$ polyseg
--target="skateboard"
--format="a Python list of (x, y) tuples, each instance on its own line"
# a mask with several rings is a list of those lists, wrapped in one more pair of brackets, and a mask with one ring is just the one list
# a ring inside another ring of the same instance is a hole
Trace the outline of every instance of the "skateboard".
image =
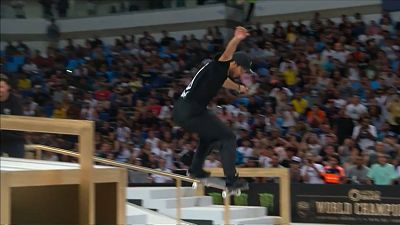
[(208, 177), (210, 178), (206, 178), (198, 179), (198, 182), (194, 182), (192, 183), (192, 187), (193, 189), (197, 189), (198, 183), (200, 183), (207, 187), (211, 187), (216, 188), (222, 190), (222, 197), (225, 198), (232, 195), (240, 196), (242, 190), (248, 190), (248, 186), (241, 188), (233, 189), (231, 190), (226, 187), (225, 180), (222, 179), (217, 177)]

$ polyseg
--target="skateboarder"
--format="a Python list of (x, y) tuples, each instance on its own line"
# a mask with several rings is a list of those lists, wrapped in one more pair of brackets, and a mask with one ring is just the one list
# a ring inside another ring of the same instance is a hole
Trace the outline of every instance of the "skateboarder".
[(239, 43), (249, 35), (247, 30), (243, 27), (236, 27), (233, 38), (230, 40), (221, 56), (214, 61), (208, 63), (200, 69), (189, 84), (182, 93), (180, 97), (174, 105), (173, 116), (174, 121), (180, 126), (190, 132), (198, 133), (200, 141), (188, 173), (191, 177), (198, 178), (206, 178), (211, 175), (203, 169), (203, 164), (212, 147), (218, 144), (222, 161), (224, 173), (226, 177), (226, 185), (228, 189), (239, 189), (248, 185), (246, 182), (239, 180), (235, 167), (236, 149), (236, 138), (233, 132), (221, 121), (213, 114), (207, 110), (207, 106), (210, 101), (222, 87), (236, 91), (242, 94), (247, 93), (247, 88), (243, 85), (233, 82), (234, 78), (238, 78), (242, 74), (246, 72), (251, 72), (251, 61), (248, 55), (243, 52), (235, 52)]

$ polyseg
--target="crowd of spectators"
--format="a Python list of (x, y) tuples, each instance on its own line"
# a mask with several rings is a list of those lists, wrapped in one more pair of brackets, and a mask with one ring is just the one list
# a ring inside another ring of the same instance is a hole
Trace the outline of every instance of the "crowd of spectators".
[[(399, 143), (400, 121), (400, 23), (393, 20), (388, 13), (383, 13), (378, 21), (364, 21), (359, 13), (351, 17), (343, 15), (340, 22), (336, 23), (329, 19), (321, 19), (320, 14), (316, 12), (310, 23), (288, 21), (285, 26), (278, 20), (270, 30), (258, 24), (251, 28), (250, 36), (240, 45), (240, 50), (247, 52), (253, 58), (253, 69), (258, 75), (243, 74), (240, 81), (249, 87), (249, 96), (240, 96), (223, 89), (208, 107), (237, 134), (237, 166), (243, 167), (290, 168), (292, 182), (318, 183), (396, 184), (400, 175), (400, 147)], [(46, 52), (31, 49), (22, 42), (7, 44), (2, 56), (2, 69), (15, 83), (14, 91), (24, 98), (24, 115), (58, 118), (83, 119), (96, 121), (96, 156), (168, 171), (188, 168), (198, 142), (197, 136), (186, 132), (173, 124), (171, 117), (173, 104), (198, 68), (223, 50), (226, 38), (217, 27), (209, 27), (203, 37), (187, 34), (177, 40), (164, 31), (161, 39), (157, 40), (148, 32), (135, 36), (122, 36), (113, 43), (105, 43), (99, 38), (88, 39), (83, 45), (76, 44), (71, 40), (61, 48), (48, 48)], [(26, 134), (27, 143), (39, 143), (69, 149), (76, 149), (76, 138), (68, 136)], [(220, 167), (218, 149), (214, 150), (205, 162), (205, 167)], [(23, 58), (17, 72), (7, 71), (6, 62)], [(43, 157), (47, 159), (69, 161), (68, 157), (47, 153)], [(153, 182), (168, 182), (169, 180), (153, 176)]]

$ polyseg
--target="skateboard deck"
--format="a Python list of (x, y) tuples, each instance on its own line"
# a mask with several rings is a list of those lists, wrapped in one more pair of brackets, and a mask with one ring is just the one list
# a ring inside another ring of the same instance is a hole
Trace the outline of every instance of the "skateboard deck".
[(225, 198), (234, 194), (237, 196), (240, 196), (242, 190), (246, 190), (249, 188), (247, 187), (232, 189), (228, 189), (226, 186), (225, 180), (221, 178), (215, 177), (210, 177), (208, 178), (197, 179), (200, 181), (198, 182), (193, 182), (192, 186), (195, 190), (197, 188), (197, 184), (200, 183), (207, 187), (211, 187), (216, 188), (222, 190), (222, 197)]

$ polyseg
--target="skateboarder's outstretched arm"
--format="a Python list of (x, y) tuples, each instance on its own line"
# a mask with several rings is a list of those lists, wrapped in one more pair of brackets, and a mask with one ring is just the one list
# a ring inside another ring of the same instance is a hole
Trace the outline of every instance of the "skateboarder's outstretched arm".
[(246, 28), (239, 26), (235, 29), (234, 35), (230, 41), (228, 43), (223, 53), (219, 58), (218, 61), (228, 61), (232, 59), (232, 57), (236, 50), (239, 43), (246, 38), (249, 34)]
[[(232, 59), (232, 57), (236, 50), (239, 43), (246, 38), (249, 34), (246, 28), (242, 27), (238, 26), (240, 27), (236, 27), (233, 38), (231, 39), (227, 45), (225, 50), (221, 56), (219, 57), (218, 61), (228, 61)], [(234, 90), (241, 94), (247, 92), (247, 87), (244, 86), (236, 83), (229, 78), (227, 78), (223, 85), (223, 87), (229, 89)]]

